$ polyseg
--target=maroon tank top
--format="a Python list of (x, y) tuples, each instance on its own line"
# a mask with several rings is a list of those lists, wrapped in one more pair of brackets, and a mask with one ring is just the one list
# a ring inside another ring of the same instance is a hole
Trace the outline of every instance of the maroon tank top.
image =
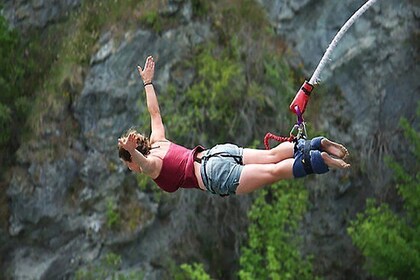
[(167, 192), (174, 192), (180, 188), (199, 188), (197, 180), (194, 171), (194, 158), (197, 153), (204, 150), (203, 146), (198, 146), (191, 150), (177, 144), (171, 143), (167, 152), (163, 159), (162, 168), (158, 177), (154, 180), (157, 185), (163, 190)]

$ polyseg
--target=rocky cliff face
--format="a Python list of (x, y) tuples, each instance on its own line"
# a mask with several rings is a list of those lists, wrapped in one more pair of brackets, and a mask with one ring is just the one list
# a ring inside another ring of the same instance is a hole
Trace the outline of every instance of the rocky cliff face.
[[(170, 1), (169, 5), (161, 8), (179, 15), (184, 24), (158, 35), (149, 30), (140, 29), (126, 33), (122, 40), (109, 31), (101, 35), (99, 51), (94, 54), (80, 90), (70, 104), (48, 118), (49, 125), (39, 138), (24, 143), (18, 152), (18, 165), (13, 167), (7, 193), (10, 199), (10, 221), (7, 232), (0, 232), (4, 253), (2, 269), (10, 279), (68, 279), (83, 264), (99, 258), (112, 249), (123, 255), (123, 267), (141, 269), (148, 279), (161, 279), (163, 270), (162, 256), (203, 258), (197, 249), (202, 239), (208, 241), (200, 247), (226, 253), (226, 259), (220, 262), (223, 267), (231, 265), (246, 228), (246, 213), (251, 198), (232, 198), (222, 200), (196, 192), (182, 192), (165, 198), (159, 206), (146, 192), (138, 190), (135, 176), (127, 173), (117, 159), (115, 140), (129, 124), (139, 123), (140, 107), (133, 105), (143, 98), (134, 66), (147, 55), (156, 53), (163, 64), (157, 69), (155, 85), (161, 92), (172, 78), (170, 69), (186, 55), (191, 45), (198, 44), (213, 35), (210, 26), (204, 22), (195, 22), (191, 17), (191, 3), (187, 1)], [(310, 183), (312, 207), (306, 217), (302, 228), (305, 238), (305, 252), (314, 254), (317, 271), (328, 279), (362, 279), (367, 277), (360, 266), (360, 257), (345, 232), (347, 222), (363, 208), (366, 197), (373, 196), (386, 200), (390, 174), (381, 161), (385, 153), (403, 158), (405, 151), (398, 123), (400, 117), (413, 118), (419, 96), (418, 33), (419, 6), (410, 1), (380, 1), (362, 16), (344, 37), (322, 77), (321, 91), (312, 98), (319, 98), (322, 110), (311, 113), (313, 125), (350, 147), (353, 167), (351, 173), (333, 172), (328, 176), (315, 177)], [(300, 64), (309, 78), (335, 33), (364, 1), (290, 1), (260, 0), (278, 35), (286, 41), (291, 53), (290, 62), (298, 68)], [(4, 14), (17, 29), (40, 28), (64, 18), (68, 10), (79, 7), (80, 1), (5, 1)], [(128, 205), (129, 213), (119, 213), (127, 223), (123, 232), (109, 229), (109, 215), (117, 205)], [(62, 123), (69, 119), (79, 132), (69, 134)], [(58, 158), (44, 155), (58, 141), (62, 149), (52, 152)], [(224, 222), (227, 213), (237, 222), (228, 226)], [(233, 245), (220, 242), (222, 238), (237, 243)]]

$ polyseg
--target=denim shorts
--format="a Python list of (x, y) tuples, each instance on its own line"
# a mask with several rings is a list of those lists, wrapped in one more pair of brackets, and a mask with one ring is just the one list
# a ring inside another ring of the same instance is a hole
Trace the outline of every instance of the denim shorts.
[(235, 194), (243, 168), (243, 148), (237, 146), (233, 144), (224, 144), (220, 145), (217, 145), (209, 150), (205, 151), (204, 155), (202, 158), (202, 164), (200, 170), (203, 182), (209, 192), (223, 196)]

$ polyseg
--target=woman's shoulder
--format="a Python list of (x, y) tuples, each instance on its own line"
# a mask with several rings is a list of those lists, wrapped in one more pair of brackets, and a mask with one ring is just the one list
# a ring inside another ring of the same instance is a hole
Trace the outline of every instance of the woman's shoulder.
[(155, 141), (151, 143), (150, 154), (150, 155), (162, 160), (168, 151), (172, 142), (166, 139), (165, 140), (161, 140)]
[(156, 143), (168, 143), (168, 142), (170, 143), (171, 141), (165, 138), (161, 138), (153, 137), (153, 135), (151, 135), (149, 139), (151, 145), (155, 144)]
[(152, 148), (153, 150), (153, 148), (169, 146), (172, 142), (167, 139), (160, 139), (162, 140), (157, 140), (149, 142), (152, 144), (150, 144)]

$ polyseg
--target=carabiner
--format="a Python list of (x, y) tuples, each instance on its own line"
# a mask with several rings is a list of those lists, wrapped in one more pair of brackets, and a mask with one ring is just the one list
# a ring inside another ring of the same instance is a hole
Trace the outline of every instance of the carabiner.
[[(303, 116), (298, 106), (295, 106), (295, 112), (297, 116), (297, 123), (295, 124), (290, 132), (290, 135), (293, 136), (298, 139), (305, 138), (306, 138), (307, 134), (306, 125), (304, 121)], [(293, 133), (296, 129), (297, 131), (297, 135), (294, 135)]]

